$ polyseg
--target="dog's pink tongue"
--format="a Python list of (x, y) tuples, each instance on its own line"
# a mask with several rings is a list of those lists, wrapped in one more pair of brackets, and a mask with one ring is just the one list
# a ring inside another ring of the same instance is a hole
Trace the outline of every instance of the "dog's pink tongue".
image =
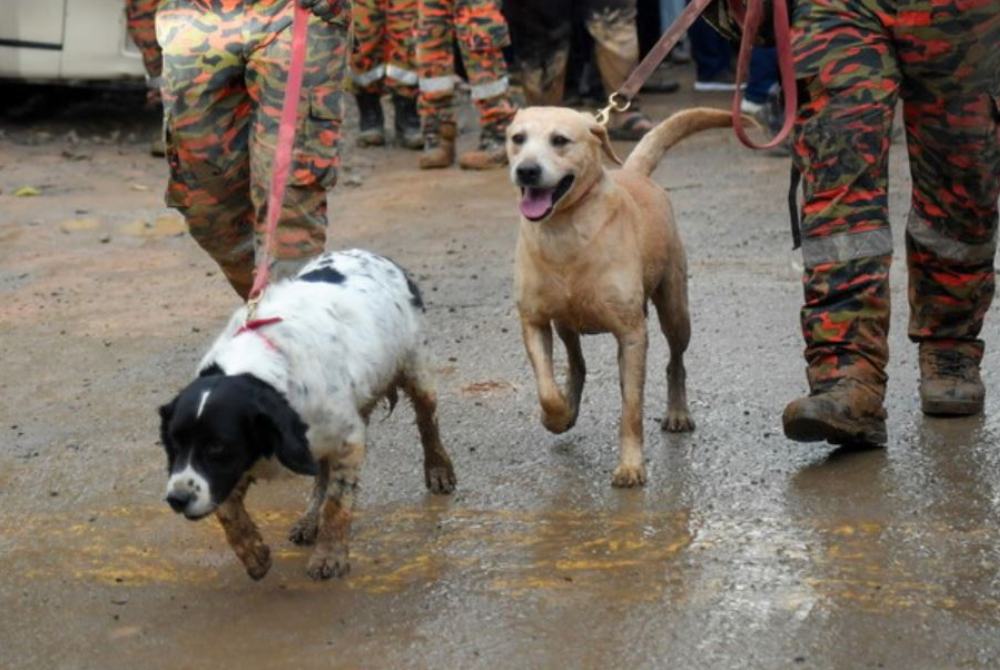
[(526, 218), (533, 219), (537, 219), (543, 217), (552, 206), (552, 198), (554, 189), (537, 189), (528, 187), (524, 189), (524, 193), (520, 202), (520, 211)]

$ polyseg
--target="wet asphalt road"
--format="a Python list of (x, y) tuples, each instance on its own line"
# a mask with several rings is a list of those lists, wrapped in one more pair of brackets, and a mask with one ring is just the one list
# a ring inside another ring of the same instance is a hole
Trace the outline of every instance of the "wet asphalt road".
[[(550, 436), (540, 425), (530, 369), (521, 347), (511, 295), (511, 258), (518, 217), (505, 174), (417, 173), (412, 155), (393, 150), (350, 153), (342, 185), (332, 196), (331, 246), (361, 246), (390, 255), (416, 274), (428, 299), (427, 334), (439, 378), (442, 432), (456, 464), (460, 488), (448, 499), (424, 493), (417, 436), (408, 407), (374, 420), (352, 545), (354, 571), (341, 582), (314, 584), (304, 576), (307, 554), (284, 538), (306, 499), (307, 480), (256, 486), (249, 500), (276, 560), (266, 580), (252, 583), (231, 554), (215, 521), (185, 522), (161, 503), (165, 480), (154, 409), (180, 387), (236, 302), (212, 266), (159, 203), (165, 168), (145, 155), (142, 141), (155, 121), (114, 118), (125, 130), (108, 143), (64, 137), (68, 121), (38, 128), (4, 125), (0, 145), (0, 644), (0, 668), (757, 668), (1000, 668), (1000, 594), (997, 522), (1000, 503), (999, 394), (989, 394), (985, 418), (946, 421), (922, 418), (916, 393), (916, 349), (906, 341), (905, 269), (894, 266), (889, 447), (852, 454), (784, 440), (779, 422), (783, 405), (806, 390), (797, 320), (800, 291), (784, 210), (787, 161), (749, 154), (723, 131), (696, 137), (672, 151), (655, 177), (671, 190), (690, 260), (694, 333), (687, 372), (697, 432), (678, 436), (661, 434), (666, 347), (658, 333), (651, 338), (645, 424), (649, 482), (643, 490), (612, 490), (619, 398), (613, 340), (604, 336), (584, 340), (590, 372), (580, 421), (564, 436)], [(909, 201), (905, 154), (892, 153), (892, 221), (902, 222)], [(996, 389), (998, 320), (987, 318), (985, 382)], [(647, 105), (656, 116), (692, 100), (681, 96)], [(16, 187), (40, 186), (37, 198), (14, 198)]]

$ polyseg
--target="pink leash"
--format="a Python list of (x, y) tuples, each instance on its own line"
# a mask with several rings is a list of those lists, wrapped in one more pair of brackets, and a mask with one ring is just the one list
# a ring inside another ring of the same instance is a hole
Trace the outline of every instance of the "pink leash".
[(304, 70), (309, 11), (292, 0), (294, 8), (291, 58), (284, 95), (270, 188), (268, 193), (263, 251), (256, 267), (254, 282), (249, 295), (247, 321), (248, 326), (255, 318), (257, 306), (269, 282), (271, 258), (276, 230), (283, 204), (292, 161), (298, 112), (298, 105), (301, 94)]

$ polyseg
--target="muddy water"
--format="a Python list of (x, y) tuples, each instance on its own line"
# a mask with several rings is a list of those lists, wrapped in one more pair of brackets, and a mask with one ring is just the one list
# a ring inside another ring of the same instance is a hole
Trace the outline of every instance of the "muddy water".
[[(374, 420), (352, 546), (353, 572), (343, 581), (318, 585), (304, 578), (307, 553), (284, 539), (305, 501), (309, 482), (294, 480), (255, 487), (248, 501), (276, 558), (269, 577), (257, 584), (246, 578), (214, 521), (184, 522), (161, 503), (164, 462), (157, 442), (155, 408), (187, 380), (201, 352), (236, 303), (215, 270), (159, 204), (164, 170), (137, 141), (73, 146), (90, 158), (66, 160), (62, 134), (30, 142), (32, 128), (16, 127), (0, 140), (0, 646), (1, 668), (128, 668), (249, 667), (272, 668), (994, 668), (1000, 666), (998, 397), (990, 394), (986, 419), (926, 420), (917, 411), (915, 349), (905, 341), (905, 276), (894, 267), (889, 449), (854, 453), (788, 443), (780, 434), (783, 403), (804, 391), (797, 326), (798, 276), (782, 210), (785, 161), (748, 155), (723, 133), (704, 135), (674, 149), (655, 177), (671, 189), (690, 257), (694, 336), (688, 364), (691, 401), (699, 429), (691, 436), (664, 436), (657, 426), (665, 404), (665, 344), (652, 337), (646, 424), (649, 483), (643, 491), (613, 491), (618, 399), (614, 346), (603, 337), (585, 340), (589, 374), (581, 420), (571, 433), (554, 438), (539, 426), (531, 374), (518, 340), (510, 277), (515, 210), (504, 174), (418, 173), (411, 155), (396, 151), (352, 153), (354, 186), (332, 195), (331, 247), (359, 245), (391, 255), (418, 276), (428, 302), (428, 330), (442, 399), (441, 425), (461, 481), (454, 496), (442, 499), (423, 492), (417, 435), (407, 408)], [(894, 152), (892, 211), (899, 222), (908, 207), (904, 155)], [(988, 320), (985, 378), (995, 388), (997, 322)], [(35, 199), (10, 196), (22, 184), (42, 187)]]

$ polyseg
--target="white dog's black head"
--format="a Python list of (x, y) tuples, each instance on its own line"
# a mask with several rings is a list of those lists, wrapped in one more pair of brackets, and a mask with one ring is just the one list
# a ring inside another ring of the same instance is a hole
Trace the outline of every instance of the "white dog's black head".
[(192, 520), (200, 519), (214, 511), (218, 505), (226, 500), (247, 471), (261, 458), (277, 457), (282, 464), (296, 473), (314, 475), (318, 469), (309, 449), (306, 434), (307, 427), (282, 395), (270, 385), (249, 374), (229, 376), (214, 367), (189, 384), (171, 403), (160, 408), (162, 442), (167, 453), (169, 477), (166, 498), (172, 509)]

